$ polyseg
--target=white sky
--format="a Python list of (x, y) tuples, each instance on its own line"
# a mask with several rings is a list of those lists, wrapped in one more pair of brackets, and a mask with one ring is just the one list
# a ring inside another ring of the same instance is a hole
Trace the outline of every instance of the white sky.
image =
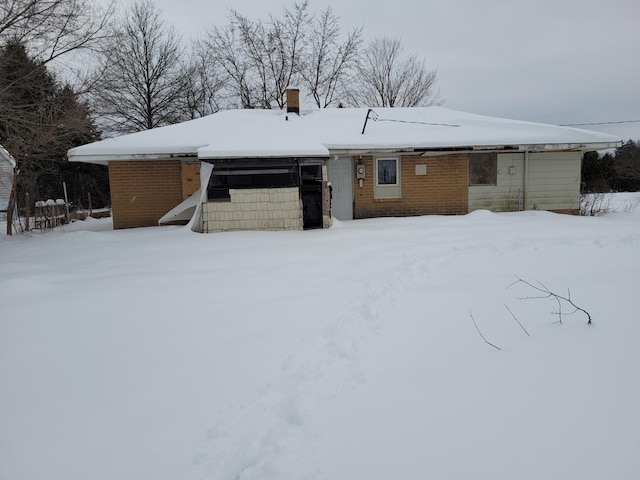
[[(376, 0), (343, 0), (339, 2), (310, 0), (310, 12), (318, 12), (330, 5), (341, 18), (343, 31), (356, 26), (363, 26), (366, 40), (382, 35), (400, 37), (407, 51), (425, 59), (429, 68), (438, 68), (438, 86), (447, 107), (475, 113), (556, 124), (640, 120), (640, 29), (638, 23), (640, 4), (637, 0), (534, 0), (397, 0), (392, 2)], [(229, 6), (253, 19), (266, 18), (268, 13), (280, 14), (283, 7), (293, 3), (276, 0), (238, 0), (232, 1), (190, 0), (155, 0), (166, 16), (187, 38), (202, 35), (208, 26), (226, 24)], [(640, 140), (640, 122), (626, 125), (586, 127)]]

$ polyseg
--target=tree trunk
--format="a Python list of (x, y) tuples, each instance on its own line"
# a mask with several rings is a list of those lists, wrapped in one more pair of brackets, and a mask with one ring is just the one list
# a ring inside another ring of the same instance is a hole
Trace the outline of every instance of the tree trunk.
[(12, 187), (7, 208), (7, 235), (12, 235), (13, 218), (17, 194), (17, 168), (13, 168), (13, 172)]

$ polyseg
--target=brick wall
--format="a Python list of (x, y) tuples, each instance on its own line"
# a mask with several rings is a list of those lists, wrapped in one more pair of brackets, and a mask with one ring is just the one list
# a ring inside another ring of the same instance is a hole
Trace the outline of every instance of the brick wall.
[(242, 230), (303, 230), (302, 202), (299, 197), (299, 190), (296, 186), (291, 188), (251, 189), (229, 189), (231, 201), (221, 202), (208, 202), (203, 205), (203, 229), (205, 233)]
[(115, 229), (119, 229), (146, 226), (157, 226), (159, 218), (182, 201), (181, 172), (180, 163), (177, 159), (169, 161), (119, 161), (109, 162), (109, 179), (110, 183), (113, 221)]
[[(452, 154), (448, 155), (425, 157), (401, 155), (401, 179), (402, 197), (390, 199), (374, 199), (375, 163), (372, 157), (363, 157), (367, 174), (361, 189), (358, 184), (358, 180), (354, 178), (354, 219), (388, 216), (406, 216), (436, 214), (440, 215), (451, 214), (468, 214), (468, 154)], [(416, 175), (416, 165), (426, 165), (426, 175)]]

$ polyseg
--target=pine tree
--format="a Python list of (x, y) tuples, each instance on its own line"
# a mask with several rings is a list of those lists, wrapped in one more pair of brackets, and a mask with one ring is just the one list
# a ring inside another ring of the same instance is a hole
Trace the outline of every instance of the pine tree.
[(586, 152), (583, 156), (582, 160), (581, 177), (582, 181), (581, 188), (582, 193), (602, 193), (609, 192), (615, 188), (616, 178), (614, 159), (610, 153), (606, 153), (602, 155), (595, 151), (593, 152)]
[(19, 169), (17, 198), (19, 205), (25, 206), (27, 192), (31, 202), (62, 197), (62, 181), (73, 184), (79, 170), (93, 170), (106, 180), (105, 168), (100, 169), (71, 165), (66, 161), (66, 153), (69, 148), (96, 140), (100, 137), (91, 118), (88, 107), (80, 101), (70, 86), (60, 84), (45, 65), (30, 57), (24, 44), (16, 40), (10, 40), (0, 48), (0, 142), (15, 158)]
[(629, 140), (616, 150), (615, 157), (615, 164), (617, 183), (620, 190), (627, 191), (640, 191), (640, 142), (636, 142)]

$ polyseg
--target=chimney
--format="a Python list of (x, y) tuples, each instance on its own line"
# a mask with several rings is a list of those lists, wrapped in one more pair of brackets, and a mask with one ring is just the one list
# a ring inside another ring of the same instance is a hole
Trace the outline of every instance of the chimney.
[(286, 97), (287, 113), (294, 113), (299, 115), (300, 111), (299, 94), (299, 88), (287, 88), (286, 93)]

